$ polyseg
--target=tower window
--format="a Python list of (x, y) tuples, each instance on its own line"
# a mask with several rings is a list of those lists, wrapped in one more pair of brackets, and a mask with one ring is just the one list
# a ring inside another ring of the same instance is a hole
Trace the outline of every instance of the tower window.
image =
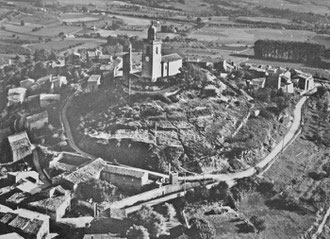
[(158, 52), (158, 47), (156, 47), (156, 54), (160, 54)]

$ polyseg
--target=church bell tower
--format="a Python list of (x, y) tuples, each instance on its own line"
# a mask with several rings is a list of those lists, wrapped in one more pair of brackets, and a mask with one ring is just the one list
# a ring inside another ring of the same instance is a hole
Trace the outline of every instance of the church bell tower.
[(142, 62), (142, 77), (146, 78), (151, 79), (152, 82), (156, 82), (157, 78), (161, 77), (161, 57), (162, 59), (161, 51), (161, 47), (162, 43), (161, 40), (157, 39), (157, 30), (153, 23), (152, 23), (148, 30), (148, 37), (144, 42), (144, 47), (142, 57), (143, 57)]

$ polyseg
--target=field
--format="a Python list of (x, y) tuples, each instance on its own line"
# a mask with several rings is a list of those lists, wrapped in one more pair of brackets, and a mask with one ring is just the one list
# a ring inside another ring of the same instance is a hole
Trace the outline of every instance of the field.
[[(328, 14), (330, 10), (326, 7), (330, 7), (329, 1), (324, 0), (322, 1), (315, 1), (309, 0), (305, 1), (303, 0), (299, 1), (295, 1), (275, 0), (270, 1), (268, 0), (257, 0), (259, 1), (251, 0), (244, 0), (242, 1), (250, 5), (263, 6), (272, 8), (289, 9), (298, 12), (311, 12), (321, 14)], [(299, 2), (299, 4), (295, 3), (292, 2)]]
[(291, 21), (286, 19), (279, 18), (265, 17), (239, 17), (236, 19), (241, 20), (243, 20), (253, 22), (257, 22), (270, 23), (274, 23), (287, 24), (291, 23)]
[(316, 35), (314, 32), (307, 31), (287, 30), (274, 29), (246, 28), (232, 28), (210, 27), (205, 27), (190, 34), (189, 37), (197, 39), (203, 41), (217, 41), (223, 43), (240, 43), (253, 44), (256, 40), (261, 39), (286, 40), (305, 41), (311, 38)]

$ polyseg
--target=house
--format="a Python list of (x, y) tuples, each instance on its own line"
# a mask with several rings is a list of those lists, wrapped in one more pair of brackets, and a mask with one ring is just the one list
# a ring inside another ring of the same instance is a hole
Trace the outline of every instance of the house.
[(69, 152), (62, 152), (57, 156), (49, 163), (49, 167), (52, 168), (59, 170), (62, 170), (67, 172), (71, 172), (75, 170), (80, 166), (90, 161), (91, 160), (78, 154), (73, 153)]
[(266, 81), (266, 77), (263, 77), (259, 78), (254, 78), (250, 80), (246, 80), (246, 83), (249, 90), (256, 90), (262, 88), (266, 87), (265, 86)]
[(174, 54), (166, 55), (161, 57), (161, 77), (165, 77), (172, 76), (179, 74), (182, 67), (182, 57), (176, 53), (172, 53)]
[(43, 128), (44, 127), (48, 124), (48, 113), (47, 111), (43, 111), (43, 112), (31, 115), (27, 117), (26, 118), (26, 128), (28, 128), (30, 132), (31, 131)]
[(291, 75), (290, 71), (288, 71), (281, 73), (279, 72), (275, 74), (271, 74), (266, 77), (265, 87), (268, 88), (279, 90), (281, 89), (284, 93), (294, 93), (294, 90), (293, 83), (291, 80)]
[(7, 175), (8, 179), (11, 183), (12, 184), (18, 183), (20, 180), (24, 179), (29, 178), (30, 181), (33, 181), (37, 183), (39, 182), (39, 174), (35, 171), (21, 171), (17, 172), (8, 172)]
[(83, 182), (85, 182), (92, 179), (99, 179), (102, 170), (106, 164), (106, 163), (103, 159), (99, 158), (97, 159), (96, 159), (90, 163), (80, 168), (75, 171), (68, 174), (63, 174), (52, 178), (52, 183), (55, 184), (60, 184), (67, 188), (71, 189), (76, 190), (79, 184)]
[(157, 39), (157, 30), (153, 23), (148, 30), (148, 36), (146, 40), (145, 38), (142, 60), (142, 77), (149, 79), (154, 83), (158, 78), (162, 77), (166, 77), (173, 76), (181, 72), (179, 70), (182, 66), (182, 57), (175, 53), (168, 55), (163, 56), (161, 52), (162, 42), (161, 40)]
[(40, 94), (40, 107), (44, 108), (45, 107), (52, 105), (60, 101), (60, 95), (58, 94)]
[(230, 73), (235, 70), (237, 70), (237, 66), (236, 65), (233, 61), (223, 60), (221, 61), (220, 61), (214, 64), (214, 67), (220, 70), (221, 72), (226, 73)]
[(47, 190), (43, 193), (46, 197), (40, 200), (31, 202), (28, 203), (28, 207), (30, 208), (46, 214), (49, 215), (52, 220), (57, 221), (62, 218), (65, 214), (70, 208), (71, 204), (71, 199), (72, 199), (70, 191), (64, 189), (60, 186), (57, 186)]
[(42, 77), (37, 80), (36, 83), (39, 85), (44, 85), (51, 82), (52, 75), (49, 75)]
[(51, 91), (59, 90), (63, 85), (67, 85), (68, 81), (67, 83), (67, 78), (65, 76), (61, 76), (57, 75), (59, 76), (53, 76), (51, 79), (51, 88), (50, 86)]
[(20, 81), (20, 87), (24, 88), (28, 90), (31, 89), (32, 85), (36, 82), (34, 81), (36, 80), (30, 78)]
[(307, 91), (311, 90), (315, 87), (314, 80), (313, 76), (310, 74), (305, 73), (301, 72), (297, 74), (293, 77), (293, 80), (299, 89), (304, 90), (302, 91)]
[(49, 233), (49, 216), (32, 211), (24, 209), (18, 209), (11, 212), (4, 213), (0, 211), (0, 230), (6, 231), (8, 232), (17, 233), (24, 238), (29, 239), (41, 239), (46, 237)]
[(23, 132), (9, 136), (8, 139), (12, 154), (13, 162), (20, 160), (29, 155), (32, 154), (32, 145), (26, 132), (27, 131), (23, 131)]
[(38, 193), (42, 190), (42, 184), (39, 184), (35, 182), (32, 180), (30, 182), (30, 178), (24, 178), (26, 179), (22, 179), (17, 183), (16, 188), (17, 189), (26, 195), (26, 194), (30, 195), (34, 195)]
[(8, 92), (7, 97), (8, 101), (7, 105), (10, 106), (14, 105), (21, 104), (24, 102), (26, 95), (26, 93), (27, 89), (20, 87), (16, 87), (18, 88), (13, 88), (8, 90)]
[(144, 185), (148, 184), (148, 173), (143, 170), (134, 168), (130, 168), (119, 166), (118, 166), (107, 164), (103, 169), (101, 172), (100, 179), (103, 180), (107, 181), (117, 186), (121, 189), (126, 190), (132, 190), (137, 191), (141, 189)]
[(19, 191), (19, 190), (15, 188), (13, 193), (6, 199), (6, 203), (7, 203), (15, 207), (19, 206), (30, 197), (31, 197), (31, 195), (27, 193)]
[(87, 86), (85, 91), (88, 92), (96, 92), (101, 83), (101, 75), (91, 75), (88, 80), (87, 82)]
[(105, 55), (101, 54), (103, 55), (98, 55), (97, 58), (97, 62), (103, 64), (110, 64), (108, 63), (112, 62), (112, 56), (110, 55)]
[(63, 59), (59, 59), (55, 61), (50, 61), (49, 63), (50, 67), (54, 69), (55, 68), (60, 68), (65, 66), (65, 60)]
[(102, 55), (102, 51), (101, 51), (97, 49), (96, 49), (92, 51), (88, 51), (87, 50), (86, 55), (87, 60), (92, 61), (94, 61), (98, 59), (98, 57)]

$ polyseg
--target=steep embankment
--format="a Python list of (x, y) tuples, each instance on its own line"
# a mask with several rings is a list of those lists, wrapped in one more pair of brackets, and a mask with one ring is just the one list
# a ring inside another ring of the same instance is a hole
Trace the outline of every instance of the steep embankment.
[(226, 171), (241, 170), (255, 164), (260, 159), (270, 150), (276, 140), (275, 136), (287, 126), (287, 121), (277, 122), (277, 113), (271, 112), (268, 108), (274, 108), (273, 103), (261, 103), (261, 116), (251, 116), (251, 111), (254, 105), (247, 102), (245, 97), (229, 89), (221, 83), (211, 85), (211, 86), (177, 92), (174, 96), (166, 97), (166, 92), (161, 94), (137, 93), (130, 98), (130, 103), (120, 98), (122, 94), (117, 95), (113, 92), (104, 93), (100, 92), (94, 95), (84, 95), (75, 98), (69, 110), (69, 120), (80, 147), (94, 155), (107, 159), (134, 166), (160, 171), (167, 171), (169, 163), (179, 171), (185, 169), (196, 172)]

